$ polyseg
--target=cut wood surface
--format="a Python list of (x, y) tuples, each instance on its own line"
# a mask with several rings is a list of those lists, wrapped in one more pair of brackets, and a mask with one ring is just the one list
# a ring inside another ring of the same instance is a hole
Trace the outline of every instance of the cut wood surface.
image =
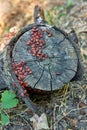
[(78, 59), (73, 45), (70, 40), (66, 37), (66, 35), (59, 30), (60, 31), (53, 29), (55, 28), (50, 28), (51, 37), (48, 37), (46, 30), (49, 29), (49, 27), (45, 26), (39, 26), (38, 28), (44, 30), (43, 37), (46, 42), (44, 46), (42, 51), (43, 53), (48, 55), (48, 57), (46, 59), (42, 60), (35, 56), (31, 56), (33, 55), (27, 51), (31, 48), (25, 44), (29, 41), (31, 36), (31, 29), (24, 32), (22, 36), (21, 34), (14, 45), (12, 53), (12, 61), (13, 59), (15, 63), (19, 63), (20, 62), (25, 61), (27, 66), (29, 66), (32, 71), (32, 75), (27, 75), (27, 77), (23, 80), (27, 82), (29, 86), (30, 86), (34, 89), (38, 89), (42, 90), (47, 91), (57, 90), (63, 87), (64, 84), (68, 82), (75, 76), (77, 69)]

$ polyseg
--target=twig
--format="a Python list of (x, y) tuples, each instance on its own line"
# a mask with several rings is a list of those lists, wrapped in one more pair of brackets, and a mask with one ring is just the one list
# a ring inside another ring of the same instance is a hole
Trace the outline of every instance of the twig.
[[(55, 122), (54, 123), (50, 128), (53, 128), (51, 127), (57, 124), (55, 123), (57, 123), (61, 120), (66, 116), (70, 114), (70, 113), (78, 110), (78, 111), (83, 109), (87, 108), (87, 106), (84, 107), (75, 109), (73, 109), (65, 114), (64, 116), (60, 115), (57, 116), (56, 119), (59, 119)], [(60, 117), (59, 118), (59, 116), (60, 116)]]

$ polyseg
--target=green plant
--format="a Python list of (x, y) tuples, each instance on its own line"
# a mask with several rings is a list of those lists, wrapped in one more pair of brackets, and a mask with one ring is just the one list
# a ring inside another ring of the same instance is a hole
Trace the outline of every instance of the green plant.
[(73, 6), (74, 5), (73, 0), (67, 0), (67, 6), (68, 8)]
[(45, 12), (45, 16), (48, 23), (50, 24), (54, 23), (52, 21), (53, 19), (52, 18), (51, 11), (50, 10), (46, 10)]
[(2, 126), (9, 124), (10, 122), (9, 116), (6, 112), (6, 110), (16, 107), (18, 103), (18, 99), (16, 97), (15, 93), (12, 91), (5, 90), (2, 94), (1, 97), (1, 108), (0, 109), (1, 119), (0, 123), (1, 121)]

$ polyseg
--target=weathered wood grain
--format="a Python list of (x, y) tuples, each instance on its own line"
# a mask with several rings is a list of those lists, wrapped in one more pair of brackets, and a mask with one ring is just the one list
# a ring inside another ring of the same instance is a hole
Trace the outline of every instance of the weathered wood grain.
[[(32, 75), (28, 75), (25, 80), (32, 88), (38, 89), (42, 90), (47, 91), (57, 90), (63, 87), (64, 84), (69, 82), (75, 75), (77, 70), (77, 64), (78, 60), (77, 55), (73, 46), (71, 42), (62, 32), (54, 30), (55, 29), (51, 28), (50, 31), (52, 35), (53, 36), (49, 38), (46, 33), (45, 31), (44, 34), (44, 38), (46, 42), (46, 43), (42, 51), (43, 51), (43, 53), (48, 55), (48, 58), (44, 60), (40, 60), (31, 54), (28, 53), (29, 46), (28, 48), (26, 44), (26, 43), (30, 38), (31, 35), (30, 34), (31, 31), (30, 30), (26, 32), (19, 38), (14, 47), (13, 52), (13, 58), (16, 63), (25, 60), (27, 64), (31, 69), (33, 71)], [(43, 30), (49, 29), (49, 28), (45, 26), (41, 26), (40, 29), (45, 29)], [(56, 74), (59, 73), (59, 75)]]

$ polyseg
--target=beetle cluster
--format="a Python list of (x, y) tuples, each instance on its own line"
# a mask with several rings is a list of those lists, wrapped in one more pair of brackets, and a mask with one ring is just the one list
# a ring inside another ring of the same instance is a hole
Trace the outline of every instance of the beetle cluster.
[[(44, 46), (46, 43), (47, 42), (43, 39), (43, 35), (45, 30), (43, 29), (41, 29), (36, 26), (34, 26), (31, 30), (31, 36), (30, 40), (26, 43), (29, 47), (30, 45), (29, 53), (30, 53), (34, 56), (35, 56), (40, 59), (43, 60), (47, 58), (48, 56), (48, 55), (43, 53), (42, 50)], [(49, 30), (46, 30), (48, 37), (51, 37), (51, 34)]]
[(12, 65), (14, 72), (19, 82), (23, 89), (24, 88), (28, 86), (30, 86), (23, 80), (25, 79), (27, 75), (32, 74), (32, 70), (27, 66), (26, 67), (26, 62), (24, 61), (22, 61), (18, 63), (14, 63), (13, 61)]
[[(48, 56), (48, 55), (43, 53), (43, 50), (44, 46), (46, 43), (44, 36), (44, 33), (46, 33), (48, 37), (50, 37), (53, 35), (51, 34), (49, 29), (43, 29), (36, 26), (34, 26), (31, 30), (31, 37), (27, 43), (26, 43), (28, 47), (29, 45), (29, 50), (28, 50), (30, 54), (31, 52), (32, 56), (35, 56), (41, 60), (43, 60), (49, 57)], [(42, 92), (40, 91), (42, 90), (32, 89), (29, 84), (25, 82), (25, 78), (28, 77), (26, 76), (32, 74), (32, 71), (29, 66), (27, 66), (25, 61), (23, 61), (16, 63), (13, 61), (12, 63), (12, 67), (16, 76), (18, 80), (18, 81), (23, 89), (24, 91), (21, 93), (20, 94), (23, 98), (26, 92), (27, 95), (28, 93), (28, 91), (38, 92)], [(16, 82), (15, 84), (14, 82), (14, 87), (18, 88), (17, 87)]]

